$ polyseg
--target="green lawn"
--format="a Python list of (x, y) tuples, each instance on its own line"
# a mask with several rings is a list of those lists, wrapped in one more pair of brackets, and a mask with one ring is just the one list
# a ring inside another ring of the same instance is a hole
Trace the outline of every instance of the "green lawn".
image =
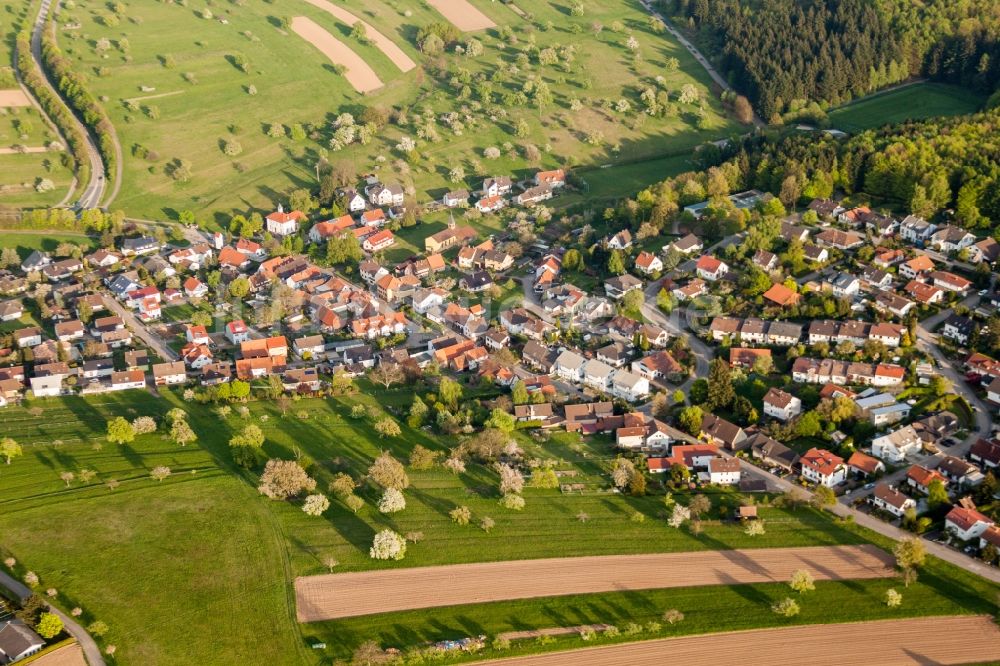
[[(501, 42), (495, 29), (476, 36), (485, 47), (482, 57), (447, 54), (441, 60), (452, 74), (463, 68), (492, 78), (500, 59), (509, 79), (494, 82), (493, 119), (483, 112), (474, 81), (468, 100), (426, 66), (402, 74), (372, 45), (358, 44), (331, 16), (299, 0), (280, 6), (259, 3), (212, 5), (213, 19), (200, 18), (200, 8), (141, 0), (126, 5), (125, 14), (107, 25), (108, 8), (101, 2), (82, 2), (60, 11), (61, 24), (79, 23), (80, 28), (60, 31), (60, 46), (89, 77), (94, 93), (103, 96), (125, 150), (125, 177), (117, 205), (140, 217), (170, 218), (187, 208), (220, 223), (233, 211), (254, 207), (269, 208), (292, 188), (313, 185), (321, 148), (329, 160), (361, 173), (372, 170), (413, 186), (419, 199), (432, 198), (457, 185), (447, 179), (451, 167), (462, 166), (467, 186), (478, 186), (483, 176), (498, 172), (525, 175), (540, 166), (603, 164), (663, 154), (665, 149), (683, 150), (730, 133), (735, 127), (709, 92), (709, 77), (673, 39), (650, 32), (645, 12), (627, 0), (614, 0), (589, 6), (585, 17), (568, 17), (561, 2), (532, 3), (533, 23), (521, 18), (503, 5), (480, 1), (483, 11), (514, 30), (517, 44)], [(281, 28), (281, 17), (307, 15), (356, 50), (387, 83), (383, 89), (362, 97), (354, 93), (312, 45)], [(388, 0), (374, 0), (350, 8), (392, 39), (422, 66), (428, 62), (414, 47), (417, 29), (443, 18), (419, 2), (402, 7)], [(408, 108), (408, 122), (384, 127), (369, 144), (330, 150), (331, 122), (342, 111), (358, 116), (365, 106)], [(679, 105), (664, 117), (651, 117), (642, 112), (641, 90), (658, 87), (657, 75), (665, 76), (661, 86), (676, 95), (684, 84), (694, 84), (706, 97), (707, 116), (699, 123), (691, 105)], [(543, 48), (574, 45), (576, 52), (569, 71), (532, 62), (514, 67), (516, 57), (529, 38)], [(551, 88), (553, 103), (549, 108), (508, 104), (498, 94), (519, 91), (528, 76), (538, 76)], [(408, 156), (409, 169), (400, 170), (396, 146), (403, 136), (416, 137), (425, 123), (416, 117), (425, 109), (439, 141), (418, 142), (419, 155)], [(302, 141), (270, 138), (265, 132), (272, 123), (311, 125), (314, 131)], [(169, 162), (181, 158), (191, 163), (192, 179), (177, 183), (167, 173)], [(460, 112), (465, 127), (455, 131), (440, 121), (442, 113)], [(625, 45), (629, 33), (636, 37), (643, 60), (633, 62)], [(238, 140), (243, 153), (231, 157), (222, 153), (221, 141)], [(250, 60), (249, 74), (242, 73), (226, 59), (238, 54)], [(517, 138), (512, 130), (519, 119), (528, 123), (528, 135)], [(502, 149), (500, 158), (487, 160), (482, 151), (491, 145)], [(626, 99), (632, 108), (622, 113), (604, 105)], [(541, 150), (538, 160), (524, 156), (527, 143)], [(603, 142), (585, 143), (587, 132), (603, 134)], [(668, 58), (678, 58), (678, 71), (664, 68)], [(589, 27), (596, 21), (607, 27), (596, 36)], [(579, 99), (584, 108), (570, 111), (570, 100)], [(98, 52), (101, 38), (111, 40), (106, 51)], [(137, 108), (129, 111), (125, 100), (133, 100)], [(620, 21), (624, 31), (611, 30)]]
[(63, 232), (29, 231), (19, 231), (3, 230), (0, 234), (0, 248), (11, 247), (16, 248), (22, 259), (26, 258), (33, 250), (42, 250), (48, 252), (54, 252), (60, 243), (66, 242), (82, 246), (86, 252), (92, 250), (96, 244), (95, 240), (83, 234), (76, 234)]
[[(62, 164), (63, 153), (55, 152), (21, 153), (0, 155), (0, 206), (21, 207), (45, 207), (57, 204), (63, 200), (73, 180), (73, 172)], [(46, 179), (52, 182), (53, 189), (40, 192), (35, 187)]]
[[(379, 492), (367, 486), (357, 490), (367, 503), (356, 515), (336, 500), (321, 518), (305, 516), (297, 502), (270, 502), (256, 493), (256, 474), (233, 467), (227, 442), (233, 433), (251, 421), (263, 428), (267, 457), (299, 458), (324, 492), (334, 472), (347, 470), (359, 479), (381, 449), (405, 460), (416, 443), (441, 451), (457, 441), (403, 425), (401, 437), (378, 439), (373, 421), (406, 411), (412, 395), (408, 390), (384, 391), (364, 382), (358, 394), (340, 398), (295, 400), (284, 416), (273, 403), (252, 402), (246, 415), (235, 407), (227, 416), (166, 390), (160, 399), (142, 390), (84, 398), (36, 400), (0, 411), (0, 431), (21, 443), (25, 454), (0, 470), (0, 550), (17, 558), (21, 576), (29, 567), (41, 576), (43, 586), (58, 588), (63, 607), (78, 605), (113, 628), (105, 642), (117, 644), (121, 663), (169, 664), (212, 659), (212, 663), (304, 663), (341, 655), (373, 632), (391, 644), (523, 627), (577, 624), (590, 617), (597, 621), (647, 621), (667, 603), (692, 609), (686, 632), (730, 629), (749, 606), (777, 594), (778, 588), (721, 588), (716, 591), (668, 591), (577, 600), (551, 600), (429, 612), (296, 627), (289, 585), (294, 576), (324, 572), (327, 558), (336, 558), (342, 571), (557, 556), (864, 543), (870, 537), (808, 507), (792, 511), (760, 505), (767, 534), (752, 538), (726, 519), (742, 499), (733, 490), (710, 492), (713, 505), (700, 534), (665, 527), (662, 491), (651, 481), (649, 497), (633, 498), (607, 492), (606, 466), (613, 454), (611, 437), (581, 438), (561, 432), (539, 438), (520, 431), (515, 434), (527, 456), (549, 461), (582, 491), (565, 495), (556, 490), (525, 489), (526, 510), (512, 513), (498, 505), (496, 472), (474, 463), (458, 477), (443, 471), (411, 472), (406, 511), (387, 517), (373, 509)], [(156, 432), (123, 447), (104, 442), (105, 421), (114, 416), (157, 416), (183, 404), (200, 441), (180, 448)], [(855, 619), (870, 608), (875, 618), (883, 583), (831, 585), (840, 620)], [(424, 533), (402, 562), (375, 562), (366, 554), (374, 532), (385, 527)], [(963, 592), (945, 593), (928, 577), (923, 580), (943, 598), (912, 588), (913, 604), (905, 612), (973, 612)], [(446, 513), (459, 504), (469, 506), (476, 522), (487, 515), (497, 522), (492, 532), (454, 525)], [(149, 478), (151, 468), (168, 465), (173, 475), (160, 483)], [(776, 619), (764, 612), (747, 621), (765, 627)], [(326, 653), (301, 650), (316, 640), (328, 643)], [(467, 387), (467, 396), (485, 399), (496, 393)], [(351, 407), (364, 404), (367, 415), (353, 419)], [(68, 486), (59, 477), (68, 470), (78, 475)], [(97, 476), (84, 484), (80, 470), (93, 470)], [(105, 485), (112, 478), (121, 484), (113, 491)], [(817, 621), (804, 611), (801, 621)]]
[(950, 116), (971, 113), (980, 109), (985, 98), (959, 86), (936, 83), (924, 82), (868, 96), (831, 111), (828, 116), (831, 127), (848, 132), (857, 132), (883, 125), (901, 123), (908, 120), (918, 120), (938, 116)]

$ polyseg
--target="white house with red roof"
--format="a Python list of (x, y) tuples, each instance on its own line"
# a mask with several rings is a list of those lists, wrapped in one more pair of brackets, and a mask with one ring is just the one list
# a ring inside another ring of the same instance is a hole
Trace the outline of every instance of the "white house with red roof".
[(189, 343), (208, 345), (212, 344), (212, 341), (204, 325), (191, 325), (186, 328), (185, 337)]
[(225, 336), (232, 344), (240, 344), (248, 340), (250, 336), (248, 328), (243, 320), (235, 320), (226, 324), (225, 329)]
[(200, 281), (197, 277), (191, 276), (184, 281), (183, 286), (185, 295), (190, 298), (201, 298), (208, 294), (209, 289), (207, 285)]
[(269, 214), (266, 218), (266, 227), (267, 231), (276, 236), (286, 236), (297, 232), (299, 228), (299, 223), (305, 219), (305, 215), (300, 211), (291, 211), (287, 213), (283, 211), (283, 208), (279, 203), (278, 210)]
[(384, 210), (380, 208), (377, 208), (372, 210), (368, 210), (362, 213), (360, 220), (361, 224), (367, 227), (382, 227), (387, 221), (387, 220)]
[(640, 252), (635, 261), (636, 269), (647, 275), (654, 274), (663, 271), (663, 264), (661, 259), (653, 253), (646, 251)]
[(803, 478), (811, 482), (826, 486), (831, 488), (844, 482), (847, 475), (847, 468), (842, 458), (826, 450), (812, 448), (800, 458)]
[(710, 281), (716, 281), (720, 279), (728, 273), (729, 269), (728, 265), (724, 262), (711, 255), (704, 255), (697, 260), (696, 269), (697, 275), (703, 279)]
[(355, 226), (356, 222), (350, 215), (344, 215), (338, 218), (317, 223), (310, 230), (308, 236), (310, 241), (314, 243), (319, 243), (334, 237), (343, 232)]
[(385, 249), (391, 246), (395, 243), (395, 237), (391, 230), (385, 229), (366, 237), (362, 243), (362, 248), (368, 252), (377, 252)]
[(952, 508), (945, 518), (945, 530), (964, 542), (980, 537), (986, 530), (994, 525), (993, 521), (973, 507), (960, 505)]
[(549, 171), (541, 171), (536, 173), (534, 180), (536, 186), (547, 185), (553, 188), (558, 188), (563, 187), (566, 183), (566, 175), (564, 169), (558, 169)]

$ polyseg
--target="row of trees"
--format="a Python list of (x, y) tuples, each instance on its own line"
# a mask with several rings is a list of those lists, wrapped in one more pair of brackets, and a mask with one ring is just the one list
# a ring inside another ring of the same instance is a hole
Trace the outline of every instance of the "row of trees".
[(91, 130), (97, 138), (97, 143), (106, 171), (106, 178), (113, 179), (118, 159), (114, 129), (107, 112), (90, 91), (84, 77), (73, 69), (71, 61), (64, 56), (57, 43), (55, 35), (55, 24), (50, 20), (46, 25), (42, 35), (42, 55), (43, 65), (68, 103), (79, 115), (82, 120)]

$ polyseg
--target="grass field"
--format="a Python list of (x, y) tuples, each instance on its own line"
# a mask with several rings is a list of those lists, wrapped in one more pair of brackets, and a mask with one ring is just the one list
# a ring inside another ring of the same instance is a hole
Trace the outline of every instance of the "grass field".
[[(64, 607), (84, 606), (87, 620), (101, 618), (113, 628), (105, 641), (117, 645), (120, 664), (172, 664), (212, 657), (214, 663), (312, 663), (315, 659), (339, 656), (373, 633), (389, 642), (411, 643), (514, 628), (554, 626), (585, 621), (646, 621), (668, 603), (693, 609), (685, 633), (736, 627), (742, 610), (776, 593), (778, 588), (740, 586), (711, 593), (695, 590), (446, 609), (297, 627), (289, 594), (293, 576), (326, 572), (326, 559), (337, 558), (339, 571), (536, 557), (867, 542), (870, 536), (806, 507), (794, 511), (761, 506), (767, 534), (753, 538), (726, 520), (741, 498), (729, 490), (712, 493), (713, 508), (700, 535), (665, 527), (662, 495), (634, 498), (605, 492), (611, 439), (599, 437), (584, 441), (563, 432), (543, 440), (516, 433), (526, 455), (546, 459), (584, 489), (578, 494), (527, 488), (525, 511), (512, 513), (497, 505), (496, 473), (476, 464), (458, 477), (441, 471), (411, 472), (406, 511), (386, 517), (373, 509), (378, 493), (368, 486), (357, 490), (367, 503), (356, 515), (336, 501), (320, 519), (304, 515), (297, 503), (272, 502), (257, 495), (255, 475), (232, 466), (227, 441), (247, 421), (262, 426), (267, 457), (301, 458), (323, 491), (336, 470), (360, 476), (382, 448), (405, 460), (416, 443), (438, 450), (455, 443), (404, 425), (401, 437), (380, 439), (371, 427), (375, 419), (407, 409), (409, 391), (383, 391), (366, 384), (360, 393), (343, 398), (296, 400), (284, 417), (272, 403), (252, 402), (247, 417), (235, 410), (224, 419), (207, 406), (182, 402), (178, 393), (131, 392), (84, 398), (38, 400), (0, 411), (0, 431), (23, 444), (25, 455), (0, 469), (0, 549), (40, 575), (44, 586), (57, 587)], [(113, 416), (158, 416), (183, 403), (200, 441), (185, 448), (173, 445), (161, 434), (144, 435), (124, 448), (104, 442), (104, 423)], [(912, 602), (902, 613), (982, 612), (965, 597), (975, 592), (987, 603), (993, 598), (970, 581), (945, 572), (940, 582), (930, 575), (921, 579), (931, 589), (911, 588)], [(883, 583), (848, 583), (829, 587), (839, 620), (855, 619), (870, 608), (876, 618)], [(366, 554), (375, 530), (388, 526), (401, 532), (422, 531), (424, 538), (410, 547), (404, 562), (374, 562)], [(471, 507), (475, 523), (466, 527), (454, 525), (446, 513), (458, 504)], [(149, 478), (151, 468), (168, 465), (173, 475), (160, 483)], [(776, 620), (766, 611), (744, 621), (767, 627)], [(486, 515), (497, 522), (489, 534), (473, 525)], [(303, 646), (326, 641), (328, 650), (302, 653)], [(367, 416), (352, 418), (351, 406), (365, 404)], [(96, 471), (95, 479), (84, 482), (78, 476), (83, 469)], [(66, 470), (78, 475), (68, 486), (58, 476)], [(709, 623), (724, 607), (735, 610)], [(106, 487), (110, 478), (121, 483), (114, 491)], [(590, 517), (585, 524), (576, 519), (581, 511)], [(805, 610), (801, 621), (816, 621)]]
[(857, 132), (885, 125), (940, 116), (950, 116), (971, 113), (981, 108), (985, 98), (959, 86), (936, 83), (924, 82), (870, 95), (829, 112), (830, 127), (849, 132)]
[[(861, 540), (806, 508), (794, 513), (764, 508), (769, 534), (752, 541), (739, 528), (706, 520), (702, 536), (663, 527), (661, 498), (629, 498), (597, 492), (605, 484), (599, 463), (609, 455), (607, 439), (580, 444), (564, 435), (539, 444), (523, 443), (534, 454), (558, 460), (557, 469), (576, 472), (587, 494), (566, 497), (555, 490), (526, 490), (527, 509), (509, 513), (497, 505), (495, 473), (475, 464), (459, 477), (440, 472), (413, 473), (406, 511), (387, 518), (373, 509), (374, 489), (358, 490), (368, 503), (356, 516), (336, 501), (322, 518), (307, 517), (295, 503), (270, 502), (257, 495), (254, 476), (235, 469), (230, 462), (227, 439), (247, 421), (235, 412), (224, 420), (206, 407), (187, 405), (199, 443), (181, 449), (158, 434), (142, 436), (126, 448), (104, 442), (104, 423), (113, 416), (161, 415), (181, 401), (173, 392), (161, 400), (140, 391), (85, 398), (34, 400), (29, 406), (0, 411), (0, 429), (21, 443), (26, 454), (0, 470), (0, 545), (41, 576), (44, 585), (59, 588), (67, 605), (78, 604), (113, 627), (108, 641), (118, 645), (123, 663), (167, 664), (213, 653), (207, 645), (224, 632), (233, 664), (253, 653), (270, 654), (274, 663), (296, 663), (295, 626), (287, 593), (292, 576), (322, 572), (326, 557), (338, 558), (342, 570), (542, 556), (757, 546), (855, 543)], [(359, 475), (382, 447), (404, 459), (415, 442), (439, 449), (444, 443), (421, 431), (404, 430), (404, 436), (380, 441), (371, 428), (371, 418), (351, 419), (349, 407), (359, 401), (374, 409), (397, 409), (409, 401), (401, 391), (380, 394), (369, 388), (365, 393), (345, 399), (297, 401), (284, 418), (270, 404), (252, 403), (250, 418), (265, 430), (267, 455), (290, 458), (297, 453), (314, 461), (310, 469), (323, 490), (334, 470), (347, 469)], [(374, 530), (386, 525), (426, 535), (402, 563), (376, 563), (366, 556)], [(491, 533), (452, 524), (446, 512), (459, 503), (469, 506), (477, 518), (491, 515), (498, 525)], [(267, 652), (250, 633), (270, 625), (277, 638)], [(95, 470), (94, 480), (64, 484), (59, 473)], [(170, 466), (173, 476), (160, 483), (149, 479), (149, 470), (158, 465)], [(731, 510), (738, 498), (716, 495), (716, 517)], [(183, 638), (192, 624), (203, 627), (204, 642)], [(144, 563), (144, 576), (128, 575), (138, 562)], [(649, 516), (645, 524), (632, 521), (636, 510)], [(582, 510), (591, 516), (585, 525), (575, 519)], [(112, 492), (105, 485), (112, 478), (122, 485)]]
[[(457, 164), (465, 169), (467, 185), (477, 185), (483, 174), (511, 172), (522, 175), (539, 166), (602, 164), (663, 153), (665, 146), (679, 151), (728, 133), (734, 128), (708, 90), (708, 77), (681, 46), (649, 29), (641, 9), (623, 0), (588, 7), (586, 16), (569, 18), (559, 2), (534, 3), (531, 23), (500, 4), (477, 0), (475, 4), (502, 26), (510, 26), (518, 43), (501, 42), (496, 29), (476, 35), (485, 48), (481, 57), (450, 54), (430, 61), (416, 51), (416, 30), (443, 18), (419, 2), (403, 8), (387, 0), (366, 2), (360, 16), (390, 38), (422, 66), (403, 75), (373, 44), (360, 44), (329, 14), (297, 0), (280, 7), (257, 3), (212, 7), (214, 19), (201, 18), (201, 9), (143, 0), (129, 4), (124, 14), (108, 21), (108, 7), (92, 0), (61, 11), (60, 40), (62, 47), (90, 77), (94, 92), (105, 97), (126, 153), (124, 186), (116, 203), (138, 217), (169, 217), (186, 208), (223, 222), (234, 211), (254, 207), (269, 208), (292, 188), (314, 185), (316, 164), (323, 158), (360, 173), (372, 169), (413, 186), (418, 198), (435, 197), (450, 187), (448, 171)], [(358, 97), (313, 46), (281, 27), (283, 18), (305, 15), (351, 47), (368, 62), (387, 85), (372, 94)], [(341, 111), (358, 115), (366, 106), (409, 108), (407, 124), (385, 126), (368, 145), (355, 144), (339, 151), (330, 148), (331, 122)], [(642, 88), (660, 86), (674, 97), (689, 82), (706, 96), (705, 118), (696, 124), (694, 105), (680, 105), (659, 119), (642, 113)], [(576, 53), (568, 69), (515, 60), (527, 41), (558, 49), (573, 44)], [(554, 102), (544, 110), (525, 103), (510, 104), (499, 95), (518, 92), (528, 77), (537, 77), (549, 86)], [(492, 104), (484, 107), (481, 87), (472, 80), (466, 100), (459, 84), (448, 83), (461, 69), (493, 80)], [(430, 128), (440, 140), (418, 140), (419, 158), (411, 153), (405, 174), (394, 163), (402, 155), (394, 149), (404, 135), (417, 138)], [(269, 138), (266, 132), (271, 123), (304, 125), (305, 138)], [(171, 179), (169, 163), (178, 159), (189, 161), (193, 177), (185, 183)], [(643, 60), (633, 62), (625, 43), (630, 33), (637, 39)], [(224, 140), (237, 140), (243, 152), (229, 157), (220, 149)], [(456, 111), (465, 128), (448, 128), (440, 118)], [(488, 145), (502, 148), (501, 158), (486, 161), (482, 152)], [(234, 55), (245, 56), (250, 64), (246, 75), (232, 65)], [(632, 110), (620, 113), (605, 106), (625, 98)], [(523, 157), (526, 143), (541, 150), (537, 161)], [(517, 138), (512, 130), (519, 119), (527, 123), (527, 134)], [(667, 58), (678, 58), (679, 70), (667, 71)], [(505, 77), (495, 78), (498, 59), (504, 62)], [(607, 26), (597, 35), (590, 30), (594, 21)], [(574, 97), (582, 102), (580, 111), (569, 110)], [(604, 138), (591, 144), (584, 141), (588, 133)], [(435, 78), (438, 64), (451, 72)]]
[(15, 247), (23, 260), (34, 250), (41, 250), (52, 253), (60, 243), (67, 242), (83, 246), (88, 253), (95, 246), (95, 240), (82, 234), (76, 234), (61, 232), (39, 232), (3, 230), (0, 234), (0, 248)]

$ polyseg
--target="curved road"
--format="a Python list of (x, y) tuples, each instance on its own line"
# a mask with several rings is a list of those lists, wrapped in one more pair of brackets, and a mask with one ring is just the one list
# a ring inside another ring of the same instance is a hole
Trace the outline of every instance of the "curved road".
[[(50, 606), (50, 610), (61, 619), (66, 631), (77, 640), (84, 652), (89, 666), (105, 666), (105, 661), (97, 644), (84, 628), (71, 617), (54, 606)], [(0, 585), (10, 591), (21, 600), (29, 596), (33, 593), (28, 587), (4, 572), (0, 571)]]
[[(106, 190), (105, 167), (94, 138), (88, 128), (83, 125), (71, 109), (71, 115), (75, 124), (86, 140), (86, 148), (91, 166), (91, 173), (90, 180), (84, 187), (77, 201), (77, 205), (81, 208), (95, 208), (99, 207)], [(32, 56), (46, 86), (66, 104), (65, 99), (52, 84), (42, 64), (42, 36), (52, 4), (52, 0), (42, 0), (40, 8), (32, 29), (31, 42), (31, 50)]]
[[(667, 30), (695, 59), (706, 71), (715, 83), (724, 91), (735, 92), (726, 80), (709, 62), (705, 56), (678, 30), (672, 24), (665, 16), (653, 7), (652, 0), (639, 0), (643, 7), (653, 16), (660, 19), (665, 25)], [(765, 127), (764, 123), (754, 109), (753, 124), (757, 127)]]

